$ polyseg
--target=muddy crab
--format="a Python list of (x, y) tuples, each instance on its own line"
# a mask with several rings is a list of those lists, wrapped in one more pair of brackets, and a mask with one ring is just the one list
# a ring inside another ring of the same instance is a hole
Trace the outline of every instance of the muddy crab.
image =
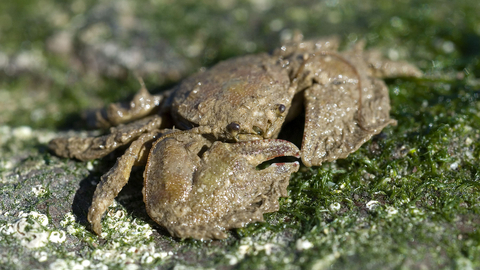
[[(264, 161), (283, 156), (300, 158), (305, 166), (317, 166), (324, 162), (346, 157), (386, 126), (397, 123), (389, 117), (390, 104), (387, 86), (378, 78), (420, 76), (420, 71), (411, 64), (383, 59), (377, 51), (365, 51), (361, 42), (346, 51), (337, 52), (339, 38), (324, 38), (310, 41), (294, 40), (271, 53), (242, 56), (221, 62), (207, 70), (188, 77), (171, 90), (159, 95), (151, 95), (143, 85), (130, 102), (112, 104), (94, 113), (95, 122), (102, 127), (114, 126), (107, 135), (87, 138), (55, 138), (49, 144), (49, 148), (59, 156), (84, 160), (101, 158), (121, 146), (129, 146), (110, 171), (103, 175), (95, 193), (88, 215), (93, 231), (101, 235), (101, 217), (126, 183), (133, 165), (145, 165), (143, 194), (148, 214), (156, 222), (163, 226), (174, 236), (182, 238), (217, 239), (227, 238), (226, 229), (241, 227), (250, 222), (263, 221), (263, 213), (279, 210), (278, 198), (287, 196), (287, 188), (290, 175), (298, 170), (299, 162), (275, 162), (263, 170), (256, 167)], [(303, 110), (305, 114), (304, 134), (300, 151), (293, 143), (277, 138), (283, 123), (290, 121)]]

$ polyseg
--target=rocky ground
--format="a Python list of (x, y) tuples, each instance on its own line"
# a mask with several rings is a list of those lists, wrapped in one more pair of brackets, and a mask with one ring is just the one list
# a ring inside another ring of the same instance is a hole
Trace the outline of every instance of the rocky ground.
[[(191, 269), (195, 268), (246, 269), (379, 269), (480, 268), (480, 16), (480, 2), (473, 0), (447, 1), (364, 1), (342, 0), (315, 1), (263, 0), (174, 1), (162, 0), (138, 1), (100, 1), (20, 0), (0, 2), (0, 269)], [(267, 221), (231, 231), (229, 239), (221, 241), (178, 240), (173, 237), (147, 217), (142, 200), (141, 167), (133, 172), (130, 183), (122, 192), (103, 220), (105, 231), (102, 240), (89, 230), (86, 213), (99, 178), (115, 163), (115, 155), (87, 162), (58, 158), (47, 151), (46, 144), (53, 137), (71, 135), (82, 136), (100, 134), (99, 130), (88, 130), (82, 116), (85, 110), (130, 97), (139, 89), (134, 73), (143, 77), (152, 93), (165, 90), (190, 73), (229, 57), (274, 49), (298, 30), (307, 38), (336, 34), (342, 37), (344, 48), (359, 40), (365, 40), (368, 46), (382, 48), (385, 55), (394, 60), (406, 60), (418, 66), (426, 75), (421, 79), (396, 79), (387, 81), (392, 101), (392, 117), (398, 120), (398, 126), (390, 127), (347, 158), (315, 168), (303, 168), (291, 178), (288, 199), (282, 199), (280, 212), (264, 215)]]

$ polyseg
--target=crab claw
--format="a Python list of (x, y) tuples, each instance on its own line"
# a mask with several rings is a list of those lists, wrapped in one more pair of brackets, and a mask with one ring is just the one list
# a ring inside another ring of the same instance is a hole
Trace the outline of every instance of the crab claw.
[(299, 169), (299, 162), (283, 163), (274, 163), (262, 170), (256, 169), (260, 163), (282, 156), (300, 157), (299, 149), (291, 143), (281, 140), (262, 140), (233, 143), (211, 142), (201, 135), (187, 132), (177, 132), (160, 138), (152, 148), (144, 175), (144, 199), (148, 213), (152, 219), (164, 227), (173, 235), (180, 238), (213, 239), (227, 238), (225, 230), (232, 228), (239, 228), (251, 222), (263, 221), (263, 213), (277, 211), (279, 207), (278, 198), (287, 196), (286, 188), (291, 174)]

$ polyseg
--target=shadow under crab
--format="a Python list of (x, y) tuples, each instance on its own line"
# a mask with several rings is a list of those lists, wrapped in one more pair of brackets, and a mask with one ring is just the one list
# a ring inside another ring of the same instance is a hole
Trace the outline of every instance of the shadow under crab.
[[(420, 71), (409, 63), (384, 60), (377, 51), (364, 51), (362, 44), (342, 52), (337, 52), (338, 38), (328, 38), (310, 41), (293, 41), (270, 54), (249, 55), (220, 62), (209, 70), (192, 75), (163, 95), (150, 95), (143, 85), (138, 94), (128, 104), (112, 104), (103, 110), (96, 111), (95, 118), (98, 126), (118, 126), (110, 128), (110, 134), (94, 138), (58, 138), (51, 141), (49, 147), (56, 155), (83, 160), (101, 158), (120, 146), (129, 145), (112, 169), (104, 175), (95, 192), (87, 218), (96, 234), (101, 234), (101, 217), (126, 183), (133, 165), (145, 165), (143, 194), (147, 212), (153, 220), (163, 226), (173, 235), (181, 238), (214, 239), (227, 238), (226, 229), (241, 227), (250, 222), (263, 221), (263, 213), (278, 211), (278, 198), (287, 196), (287, 188), (290, 175), (298, 170), (299, 162), (277, 162), (260, 171), (257, 166), (265, 161), (284, 156), (301, 157), (304, 166), (319, 166), (322, 162), (345, 158), (387, 125), (397, 123), (389, 117), (390, 105), (387, 86), (378, 78), (393, 77), (421, 76)], [(284, 123), (292, 120), (302, 109), (302, 105), (305, 111), (305, 123), (301, 150), (288, 141), (276, 139)]]

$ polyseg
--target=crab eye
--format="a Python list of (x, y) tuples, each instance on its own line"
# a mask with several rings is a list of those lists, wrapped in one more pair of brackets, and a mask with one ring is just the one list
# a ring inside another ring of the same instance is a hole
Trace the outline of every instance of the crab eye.
[(283, 104), (277, 104), (277, 111), (281, 114), (285, 112), (286, 108), (287, 107)]
[(253, 126), (253, 130), (259, 135), (262, 136), (264, 132), (263, 131), (260, 127), (256, 126)]
[(231, 123), (227, 125), (227, 130), (231, 132), (239, 131), (240, 129), (240, 125), (236, 122), (231, 122)]

